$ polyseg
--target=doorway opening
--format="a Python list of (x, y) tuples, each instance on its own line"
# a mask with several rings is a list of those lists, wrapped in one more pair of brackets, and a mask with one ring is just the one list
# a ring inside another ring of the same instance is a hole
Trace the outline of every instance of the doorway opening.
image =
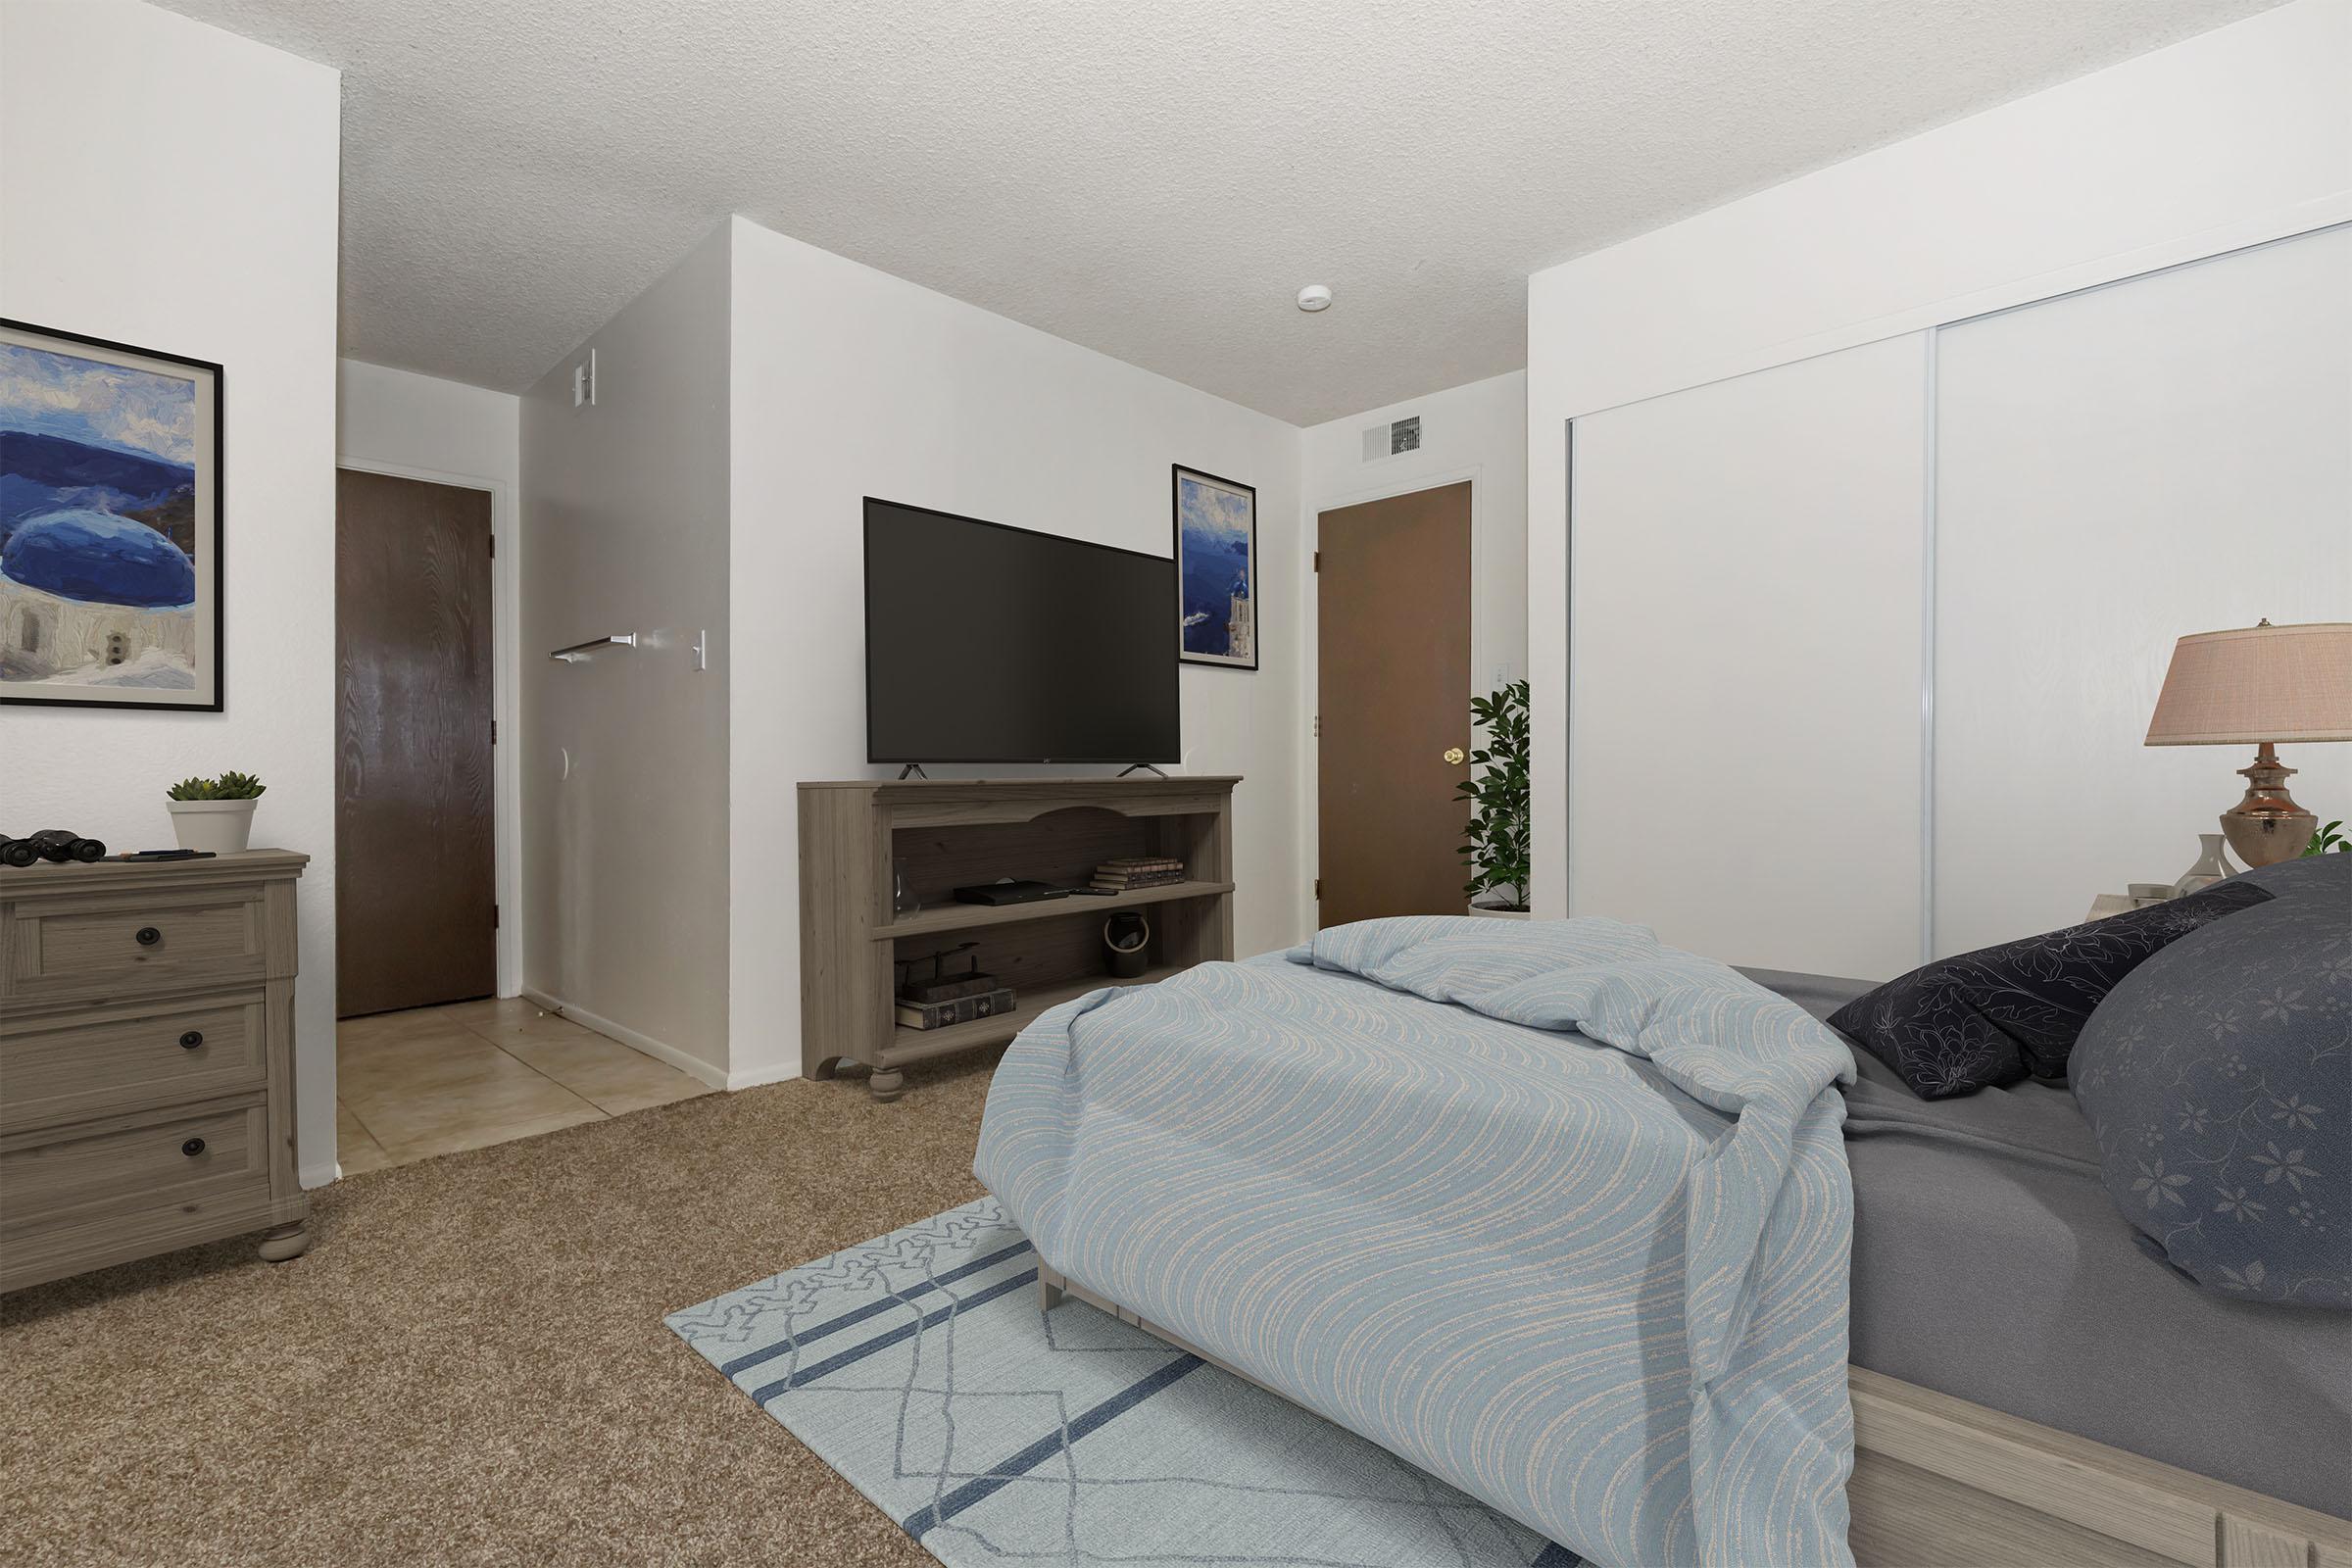
[(671, 1066), (500, 990), (520, 977), (500, 961), (500, 769), (499, 698), (496, 537), (501, 496), (493, 486), (344, 466), (337, 476), (337, 1156), (343, 1175), (525, 1137), (702, 1094), (708, 1086)]
[(1472, 646), (1472, 482), (1466, 480), (1319, 512), (1316, 543), (1318, 808), (1316, 889), (1318, 928), (1388, 915), (1461, 912), (1467, 902), (1461, 852), (1469, 819), (1469, 802), (1455, 798), (1468, 769)]

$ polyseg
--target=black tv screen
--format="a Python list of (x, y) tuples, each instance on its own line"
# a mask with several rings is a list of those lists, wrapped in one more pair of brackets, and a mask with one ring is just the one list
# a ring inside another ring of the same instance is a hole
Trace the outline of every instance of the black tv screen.
[(876, 762), (1163, 762), (1180, 760), (1175, 566), (1168, 559), (868, 498), (865, 502), (866, 703), (869, 760)]

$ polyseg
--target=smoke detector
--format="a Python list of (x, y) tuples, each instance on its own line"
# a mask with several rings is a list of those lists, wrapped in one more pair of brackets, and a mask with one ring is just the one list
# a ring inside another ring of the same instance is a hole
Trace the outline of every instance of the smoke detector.
[(1318, 313), (1329, 308), (1333, 300), (1333, 292), (1329, 286), (1321, 284), (1310, 284), (1300, 289), (1297, 297), (1298, 308), (1304, 313)]

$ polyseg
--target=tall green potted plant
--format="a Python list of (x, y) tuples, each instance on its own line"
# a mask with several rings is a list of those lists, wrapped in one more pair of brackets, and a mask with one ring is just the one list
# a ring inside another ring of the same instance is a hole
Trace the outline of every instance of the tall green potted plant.
[(1464, 888), (1473, 914), (1527, 918), (1532, 827), (1529, 771), (1530, 737), (1529, 683), (1523, 680), (1503, 685), (1489, 696), (1471, 700), (1474, 727), (1485, 732), (1485, 741), (1469, 754), (1473, 774), (1462, 782), (1457, 800), (1471, 801), (1473, 808), (1461, 855), (1471, 874)]

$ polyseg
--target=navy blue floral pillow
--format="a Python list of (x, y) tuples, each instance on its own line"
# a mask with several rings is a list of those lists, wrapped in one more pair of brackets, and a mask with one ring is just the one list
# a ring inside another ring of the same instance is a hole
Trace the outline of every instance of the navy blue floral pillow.
[(2098, 1140), (2107, 1188), (2124, 1214), (2169, 1260), (2207, 1288), (2252, 1298), (2337, 1308), (2352, 1308), (2352, 1121), (2345, 1101), (2352, 1084), (2352, 856), (2328, 855), (2244, 873), (2274, 894), (2274, 901), (2170, 947), (2121, 983), (2083, 1031), (2073, 1060), (2073, 1094)]
[(1829, 1019), (1894, 1070), (1915, 1093), (1938, 1100), (2034, 1077), (2063, 1082), (2074, 1043), (2096, 1006), (2133, 967), (2172, 942), (2222, 917), (2274, 897), (2258, 885), (2235, 879), (2160, 905), (1936, 961), (1866, 993)]

